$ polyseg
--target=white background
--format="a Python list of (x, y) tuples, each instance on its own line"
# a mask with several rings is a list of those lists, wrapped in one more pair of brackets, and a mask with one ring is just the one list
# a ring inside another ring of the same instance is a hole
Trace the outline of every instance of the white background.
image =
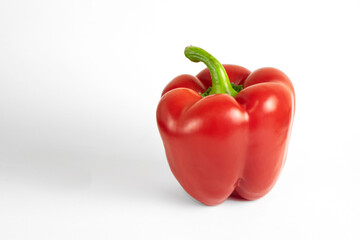
[[(360, 1), (133, 1), (72, 0), (60, 1), (19, 1), (1, 0), (0, 5), (0, 239), (195, 239), (360, 239), (360, 206), (360, 152), (360, 106)], [(207, 207), (194, 200), (185, 193), (170, 172), (156, 124), (155, 113), (162, 89), (174, 77), (182, 73), (195, 74), (204, 68), (203, 64), (190, 62), (182, 53), (188, 44), (205, 48), (222, 62), (241, 65), (251, 70), (267, 66), (276, 67), (286, 73), (293, 82), (296, 92), (296, 114), (287, 161), (279, 180), (271, 192), (260, 200), (249, 202), (231, 199), (218, 206)]]

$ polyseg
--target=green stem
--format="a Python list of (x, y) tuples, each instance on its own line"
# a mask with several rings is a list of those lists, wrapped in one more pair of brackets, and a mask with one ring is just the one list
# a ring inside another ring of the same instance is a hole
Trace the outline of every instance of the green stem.
[(190, 60), (194, 62), (203, 62), (209, 69), (212, 81), (212, 87), (210, 93), (207, 95), (224, 93), (236, 97), (237, 91), (233, 89), (230, 82), (227, 74), (224, 68), (220, 62), (210, 54), (204, 50), (200, 48), (194, 46), (190, 46), (185, 48), (185, 56)]

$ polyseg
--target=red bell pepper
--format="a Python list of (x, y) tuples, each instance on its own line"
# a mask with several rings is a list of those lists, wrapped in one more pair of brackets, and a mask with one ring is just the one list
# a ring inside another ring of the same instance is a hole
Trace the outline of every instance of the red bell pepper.
[(191, 46), (185, 49), (185, 56), (194, 62), (203, 62), (207, 67), (196, 76), (186, 75), (181, 75), (172, 80), (165, 88), (157, 109), (157, 123), (171, 170), (183, 188), (194, 198), (207, 205), (216, 205), (222, 203), (233, 193), (245, 199), (250, 200), (258, 199), (268, 193), (275, 183), (284, 164), (286, 156), (294, 114), (295, 104), (294, 89), (290, 80), (285, 74), (275, 68), (262, 68), (252, 72), (242, 67), (234, 65), (222, 65), (211, 55), (202, 49)]

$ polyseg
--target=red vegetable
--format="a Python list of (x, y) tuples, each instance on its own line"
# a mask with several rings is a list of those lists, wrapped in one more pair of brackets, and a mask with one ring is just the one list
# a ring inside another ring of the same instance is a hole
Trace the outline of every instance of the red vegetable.
[(295, 102), (294, 89), (291, 82), (285, 74), (275, 68), (263, 68), (252, 72), (242, 67), (234, 65), (222, 65), (212, 56), (202, 49), (192, 46), (185, 48), (185, 55), (193, 62), (204, 62), (208, 68), (199, 73), (196, 77), (189, 75), (180, 75), (173, 80), (165, 87), (157, 109), (157, 122), (171, 170), (183, 188), (194, 198), (207, 205), (214, 205), (222, 203), (234, 192), (244, 199), (253, 200), (261, 197), (268, 193), (275, 183), (284, 164), (294, 115)]

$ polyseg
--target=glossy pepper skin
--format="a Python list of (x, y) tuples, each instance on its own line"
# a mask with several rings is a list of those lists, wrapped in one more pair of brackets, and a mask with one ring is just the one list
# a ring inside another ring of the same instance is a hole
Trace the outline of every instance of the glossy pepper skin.
[[(295, 100), (294, 89), (290, 80), (285, 74), (275, 68), (262, 68), (252, 72), (240, 66), (219, 64), (216, 59), (202, 49), (190, 46), (185, 51), (185, 55), (194, 62), (203, 61), (208, 67), (195, 76), (187, 75), (181, 75), (172, 80), (165, 88), (157, 109), (157, 122), (164, 146), (169, 165), (174, 175), (183, 188), (194, 198), (207, 205), (216, 205), (221, 203), (234, 193), (247, 200), (255, 200), (269, 192), (275, 183), (285, 162), (295, 108)], [(226, 81), (233, 83), (237, 86), (242, 85), (243, 89), (238, 92), (233, 89)], [(213, 87), (210, 95), (202, 96), (209, 87)], [(226, 87), (219, 87), (219, 83)]]

